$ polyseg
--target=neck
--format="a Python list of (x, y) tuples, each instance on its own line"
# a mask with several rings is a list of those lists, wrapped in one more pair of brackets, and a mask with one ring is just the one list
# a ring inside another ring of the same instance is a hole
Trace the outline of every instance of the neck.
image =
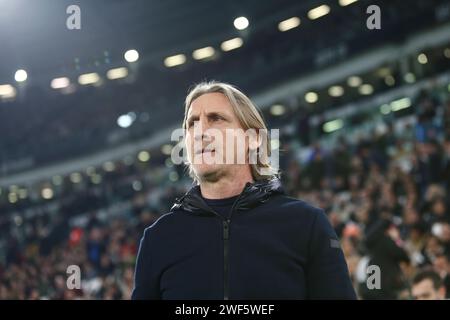
[(228, 175), (224, 175), (216, 181), (200, 181), (200, 188), (201, 194), (204, 198), (211, 199), (220, 199), (229, 198), (240, 194), (243, 190), (247, 182), (253, 182), (253, 178), (249, 170), (235, 170), (234, 173), (236, 174)]

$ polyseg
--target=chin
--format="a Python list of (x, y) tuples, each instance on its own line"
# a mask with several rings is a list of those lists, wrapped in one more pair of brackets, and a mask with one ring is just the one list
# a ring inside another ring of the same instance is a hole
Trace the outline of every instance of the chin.
[(196, 175), (201, 179), (199, 180), (212, 181), (216, 181), (221, 174), (220, 173), (222, 172), (221, 167), (220, 165), (202, 165), (196, 168), (195, 169)]

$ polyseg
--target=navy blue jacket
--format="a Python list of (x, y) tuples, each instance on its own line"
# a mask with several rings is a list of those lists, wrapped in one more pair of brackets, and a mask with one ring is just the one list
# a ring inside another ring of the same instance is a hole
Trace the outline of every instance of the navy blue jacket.
[(303, 201), (285, 196), (278, 180), (266, 182), (248, 183), (232, 207), (228, 219), (214, 212), (205, 202), (201, 196), (199, 186), (194, 187), (173, 206), (170, 213), (163, 215), (152, 225), (146, 229), (140, 243), (135, 273), (135, 285), (131, 299), (355, 299), (355, 293), (350, 280), (346, 263), (336, 235), (323, 210), (312, 206)]

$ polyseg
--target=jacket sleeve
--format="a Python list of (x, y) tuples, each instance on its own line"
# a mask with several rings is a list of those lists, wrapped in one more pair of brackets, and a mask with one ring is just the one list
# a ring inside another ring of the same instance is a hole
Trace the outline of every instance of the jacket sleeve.
[(350, 279), (347, 265), (337, 236), (324, 212), (320, 209), (315, 216), (309, 241), (309, 255), (307, 267), (307, 291), (308, 299), (356, 299), (356, 295)]
[(134, 281), (134, 286), (131, 298), (133, 300), (157, 300), (161, 299), (160, 295), (159, 284), (159, 279), (154, 275), (154, 271), (152, 269), (152, 263), (150, 246), (149, 246), (151, 227), (146, 229), (142, 238), (141, 239), (136, 263)]

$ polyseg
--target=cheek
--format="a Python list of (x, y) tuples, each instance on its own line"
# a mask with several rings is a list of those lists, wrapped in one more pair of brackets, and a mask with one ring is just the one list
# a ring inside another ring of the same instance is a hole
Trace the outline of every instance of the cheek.
[(187, 133), (185, 137), (185, 141), (184, 143), (187, 153), (188, 156), (190, 157), (192, 155), (193, 149), (193, 142), (192, 135), (188, 133)]

